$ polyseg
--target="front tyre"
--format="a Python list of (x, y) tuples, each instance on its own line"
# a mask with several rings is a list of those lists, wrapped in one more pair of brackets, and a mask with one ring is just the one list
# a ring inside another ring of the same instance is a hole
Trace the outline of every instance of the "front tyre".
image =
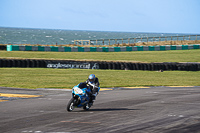
[(73, 112), (74, 106), (74, 98), (71, 98), (67, 105), (67, 111), (71, 112), (72, 110)]

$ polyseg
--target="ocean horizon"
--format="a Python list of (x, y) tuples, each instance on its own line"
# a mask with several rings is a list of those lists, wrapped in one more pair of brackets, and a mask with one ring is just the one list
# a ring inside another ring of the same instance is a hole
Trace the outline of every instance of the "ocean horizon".
[(50, 44), (54, 45), (67, 44), (74, 44), (74, 40), (87, 40), (108, 39), (112, 39), (133, 38), (139, 38), (154, 37), (175, 36), (179, 36), (188, 35), (190, 34), (176, 33), (158, 33), (138, 32), (132, 32), (112, 31), (101, 31), (81, 30), (76, 30), (56, 29), (52, 29), (32, 28), (27, 28), (7, 27), (0, 27), (0, 44)]

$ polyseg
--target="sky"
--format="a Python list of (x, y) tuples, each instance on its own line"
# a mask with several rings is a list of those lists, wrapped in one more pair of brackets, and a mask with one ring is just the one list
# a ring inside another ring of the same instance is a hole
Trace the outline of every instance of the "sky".
[(200, 0), (0, 0), (0, 27), (9, 27), (32, 28), (57, 29), (74, 30), (81, 30), (104, 31), (111, 31), (134, 32), (142, 32), (165, 33), (200, 33)]

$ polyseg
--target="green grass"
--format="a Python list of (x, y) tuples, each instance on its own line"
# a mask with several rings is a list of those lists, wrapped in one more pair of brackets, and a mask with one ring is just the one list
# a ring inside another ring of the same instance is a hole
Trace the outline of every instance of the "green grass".
[(185, 50), (157, 51), (145, 51), (125, 52), (43, 52), (23, 51), (10, 51), (12, 52), (4, 51), (0, 51), (0, 58), (29, 58), (52, 59), (66, 59), (85, 60), (95, 60), (114, 61), (129, 61), (148, 62), (200, 62), (200, 49), (196, 50)]
[(33, 89), (38, 88), (71, 88), (81, 82), (83, 82), (87, 79), (89, 74), (94, 73), (98, 77), (100, 81), (101, 87), (124, 87), (145, 86), (200, 86), (200, 81), (199, 83), (200, 75), (200, 71), (195, 72), (183, 71), (167, 71), (163, 72), (147, 71), (136, 71), (114, 70), (99, 70), (77, 69), (60, 69), (38, 68), (0, 68), (0, 86), (8, 87), (27, 88)]
[[(162, 73), (153, 71), (136, 71), (114, 70), (98, 70), (76, 69), (59, 69), (37, 68), (0, 68), (0, 86), (8, 87), (27, 88), (33, 89), (38, 88), (71, 88), (75, 85), (86, 80), (89, 74), (94, 73), (98, 77), (100, 81), (101, 87), (123, 87), (146, 86), (200, 86), (200, 71), (195, 72), (179, 71), (166, 71)], [(88, 60), (121, 61), (127, 61), (150, 62), (200, 62), (200, 50), (176, 50), (172, 51), (154, 51), (120, 52), (61, 52), (44, 52), (22, 51), (13, 51), (9, 52), (5, 51), (0, 51), (0, 58), (27, 58), (31, 59), (35, 58), (46, 59), (65, 59)]]

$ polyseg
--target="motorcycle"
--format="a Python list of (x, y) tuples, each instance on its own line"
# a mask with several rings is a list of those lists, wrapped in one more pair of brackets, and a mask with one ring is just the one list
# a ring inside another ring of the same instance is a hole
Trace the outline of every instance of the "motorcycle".
[[(75, 107), (79, 108), (83, 107), (84, 110), (89, 110), (91, 106), (91, 104), (89, 104), (90, 99), (90, 95), (92, 95), (92, 92), (89, 86), (83, 83), (81, 83), (77, 85), (72, 88), (72, 97), (69, 101), (67, 105), (67, 111), (71, 112), (72, 111), (73, 111)], [(100, 88), (99, 86), (98, 89), (98, 93), (100, 89)]]

